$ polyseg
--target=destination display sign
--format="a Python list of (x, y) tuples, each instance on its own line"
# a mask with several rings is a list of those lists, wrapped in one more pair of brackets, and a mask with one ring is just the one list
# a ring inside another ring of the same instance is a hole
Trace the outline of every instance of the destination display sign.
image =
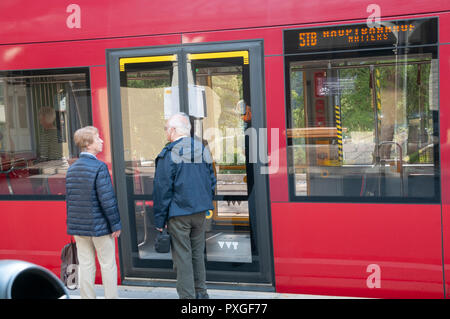
[(427, 19), (404, 20), (392, 21), (381, 21), (380, 24), (370, 27), (366, 24), (360, 24), (301, 29), (284, 30), (284, 46), (285, 54), (290, 54), (321, 51), (354, 50), (354, 49), (419, 45), (437, 43), (437, 18), (431, 18)]

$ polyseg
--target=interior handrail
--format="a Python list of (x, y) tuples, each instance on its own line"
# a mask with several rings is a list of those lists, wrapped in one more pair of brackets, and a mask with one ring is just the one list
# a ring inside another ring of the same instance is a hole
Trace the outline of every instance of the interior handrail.
[[(382, 141), (377, 146), (378, 150), (377, 150), (379, 155), (380, 153), (379, 148), (384, 145), (390, 145), (388, 144), (394, 145), (398, 148), (399, 152), (398, 151), (399, 159), (397, 166), (397, 170), (400, 174), (400, 179), (401, 195), (405, 197), (404, 190), (403, 171), (403, 152), (402, 147), (399, 143), (392, 141)], [(380, 166), (381, 166), (381, 161), (379, 162)], [(388, 159), (383, 159), (386, 160)]]

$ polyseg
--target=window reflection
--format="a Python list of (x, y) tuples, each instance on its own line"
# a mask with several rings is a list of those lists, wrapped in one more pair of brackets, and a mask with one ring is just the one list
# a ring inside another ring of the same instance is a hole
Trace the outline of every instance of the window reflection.
[(144, 194), (151, 195), (153, 191), (153, 182), (155, 171), (155, 159), (168, 141), (165, 134), (164, 127), (166, 119), (172, 114), (179, 112), (178, 81), (178, 68), (176, 62), (156, 62), (145, 64), (140, 63), (127, 65), (125, 72), (121, 72), (122, 126), (123, 124), (124, 155), (127, 177), (134, 190), (134, 194)]
[(438, 180), (439, 176), (437, 116), (438, 106), (436, 100), (438, 82), (434, 74), (437, 62), (430, 53), (394, 57), (302, 62), (293, 61), (289, 63), (290, 91), (290, 116), (288, 133), (290, 170), (296, 196), (335, 196), (389, 198), (417, 198), (434, 199), (439, 195)]
[(34, 71), (12, 72), (0, 74), (0, 195), (65, 195), (65, 175), (70, 161), (78, 156), (78, 151), (72, 141), (73, 134), (78, 128), (90, 124), (90, 93), (87, 70), (71, 70), (70, 73), (63, 70), (54, 70), (50, 71)]

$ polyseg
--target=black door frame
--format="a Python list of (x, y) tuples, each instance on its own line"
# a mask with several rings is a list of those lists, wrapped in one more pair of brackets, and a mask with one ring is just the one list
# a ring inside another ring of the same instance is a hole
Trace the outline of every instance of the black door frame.
[[(186, 109), (187, 85), (187, 76), (185, 68), (185, 58), (187, 53), (202, 53), (247, 50), (249, 54), (250, 66), (250, 93), (252, 105), (252, 125), (257, 128), (266, 128), (266, 124), (263, 51), (263, 40), (228, 42), (137, 48), (106, 49), (107, 79), (113, 170), (114, 182), (123, 228), (122, 234), (119, 240), (120, 268), (122, 282), (133, 283), (138, 280), (144, 284), (145, 279), (175, 279), (175, 274), (171, 268), (148, 268), (134, 265), (134, 250), (130, 232), (131, 228), (129, 206), (129, 198), (120, 194), (127, 194), (125, 168), (121, 104), (119, 59), (126, 57), (139, 57), (178, 54), (178, 62), (180, 101), (180, 110)], [(268, 175), (259, 173), (264, 166), (259, 160), (254, 166), (254, 182), (253, 189), (249, 196), (249, 207), (252, 200), (254, 213), (250, 213), (251, 222), (254, 226), (254, 236), (256, 240), (259, 262), (259, 272), (207, 270), (207, 281), (224, 282), (260, 283), (274, 286), (274, 270), (270, 208), (269, 185)], [(139, 199), (133, 197), (133, 201)]]

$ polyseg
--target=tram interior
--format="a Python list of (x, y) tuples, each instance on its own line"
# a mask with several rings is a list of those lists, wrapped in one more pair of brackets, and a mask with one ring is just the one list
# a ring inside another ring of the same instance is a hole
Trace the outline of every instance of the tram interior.
[(70, 161), (78, 156), (78, 152), (72, 140), (73, 133), (78, 128), (89, 124), (90, 102), (90, 91), (87, 85), (87, 77), (85, 73), (77, 74), (56, 74), (48, 75), (25, 71), (18, 73), (10, 72), (0, 78), (0, 195), (65, 195), (65, 176)]
[(437, 66), (430, 54), (411, 55), (391, 57), (303, 62), (290, 62), (290, 127), (288, 131), (290, 172), (294, 178), (295, 196), (396, 197), (427, 199), (436, 197), (436, 183), (439, 172), (437, 165), (438, 148), (437, 115)]

